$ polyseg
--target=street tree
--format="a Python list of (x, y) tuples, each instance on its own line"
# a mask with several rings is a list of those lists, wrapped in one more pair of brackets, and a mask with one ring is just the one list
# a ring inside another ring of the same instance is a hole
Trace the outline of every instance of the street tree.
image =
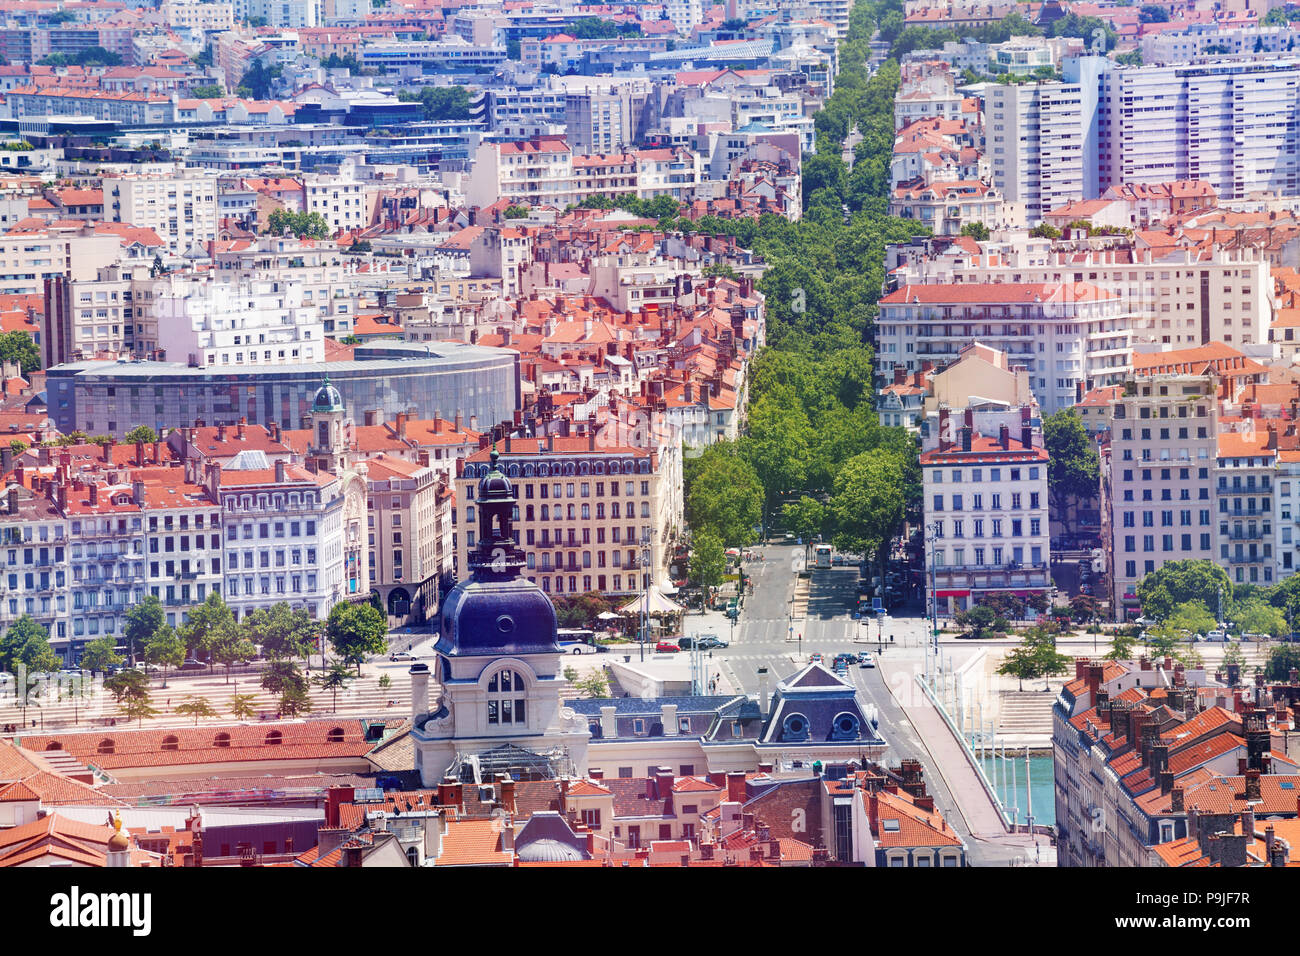
[(785, 503), (781, 510), (782, 519), (786, 529), (804, 541), (806, 557), (813, 538), (818, 534), (823, 533), (828, 521), (827, 509), (820, 501), (805, 495), (794, 501)]
[(327, 634), (336, 653), (346, 662), (355, 665), (360, 677), (360, 666), (367, 656), (386, 653), (388, 649), (387, 636), (387, 622), (383, 614), (368, 603), (354, 604), (343, 601), (332, 608), (327, 621)]
[(997, 671), (998, 674), (1014, 677), (1019, 681), (1019, 690), (1023, 691), (1023, 682), (1041, 676), (1040, 666), (1035, 647), (1022, 645), (1011, 649), (1004, 658)]
[(161, 668), (163, 679), (162, 687), (167, 688), (167, 668), (179, 668), (185, 661), (185, 646), (172, 625), (164, 625), (152, 633), (143, 644), (142, 654), (145, 662)]
[(1111, 648), (1104, 657), (1111, 660), (1131, 660), (1133, 656), (1132, 651), (1136, 642), (1134, 638), (1117, 632), (1112, 638)]
[(756, 530), (762, 523), (763, 486), (750, 463), (736, 453), (734, 444), (721, 447), (714, 445), (697, 458), (687, 460), (688, 490), (686, 504), (688, 521), (695, 532), (708, 530), (719, 537), (727, 547), (743, 547), (757, 540)]
[(723, 583), (726, 569), (726, 555), (721, 539), (709, 531), (703, 531), (694, 536), (690, 558), (690, 577), (700, 586), (708, 589), (709, 593)]
[(570, 679), (573, 689), (579, 692), (588, 698), (603, 698), (608, 696), (608, 681), (604, 674), (601, 670), (593, 670), (583, 676)]
[(218, 661), (218, 654), (223, 658), (229, 657), (229, 648), (239, 640), (237, 627), (232, 613), (218, 592), (212, 591), (203, 603), (191, 609), (188, 620), (177, 630), (189, 653), (201, 650), (205, 653), (210, 664)]
[(215, 717), (220, 714), (205, 697), (187, 697), (185, 701), (175, 706), (173, 710), (176, 714), (194, 717), (195, 727), (200, 718)]
[(1280, 637), (1289, 632), (1286, 615), (1279, 609), (1261, 598), (1255, 597), (1237, 604), (1233, 612), (1233, 621), (1242, 633), (1264, 634), (1274, 638)]
[(1288, 643), (1275, 646), (1270, 652), (1264, 671), (1265, 680), (1284, 682), (1290, 680), (1290, 672), (1294, 669), (1300, 669), (1300, 645)]
[(134, 665), (137, 648), (142, 648), (165, 626), (165, 615), (160, 599), (149, 593), (127, 611), (125, 618), (124, 636), (127, 649), (128, 660)]
[(903, 463), (894, 455), (877, 451), (860, 454), (847, 461), (836, 477), (829, 509), (835, 524), (834, 544), (840, 551), (881, 556), (903, 521), (905, 502), (902, 486)]
[(1177, 606), (1191, 600), (1200, 600), (1217, 611), (1218, 596), (1221, 592), (1225, 612), (1231, 605), (1234, 594), (1232, 582), (1224, 569), (1212, 561), (1203, 559), (1195, 560), (1171, 561), (1144, 576), (1137, 585), (1136, 593), (1145, 615), (1159, 621), (1165, 620)]
[(273, 694), (283, 694), (286, 689), (295, 688), (305, 690), (308, 681), (302, 674), (297, 662), (287, 659), (270, 660), (262, 670), (261, 687)]
[(985, 605), (978, 605), (967, 610), (957, 612), (954, 618), (954, 623), (963, 628), (975, 639), (985, 639), (993, 637), (997, 632), (1005, 632), (1009, 626), (1007, 620), (999, 616), (993, 608)]
[(1164, 622), (1167, 627), (1180, 636), (1187, 638), (1197, 634), (1203, 635), (1216, 628), (1216, 618), (1202, 600), (1187, 600), (1174, 607)]
[(1089, 437), (1077, 411), (1067, 407), (1043, 420), (1043, 441), (1049, 455), (1048, 472), (1048, 491), (1055, 516), (1069, 532), (1072, 507), (1085, 500), (1097, 497), (1100, 489), (1100, 461), (1095, 442)]
[(132, 444), (143, 443), (150, 444), (159, 441), (159, 436), (155, 430), (146, 425), (140, 425), (127, 433), (124, 437), (123, 441), (127, 444)]
[(125, 669), (105, 679), (104, 686), (113, 696), (115, 700), (119, 703), (132, 699), (148, 699), (148, 678), (143, 672), (133, 669)]
[(302, 688), (288, 687), (282, 693), (278, 703), (280, 713), (292, 717), (312, 712), (312, 704), (306, 690)]
[(337, 694), (341, 689), (345, 689), (351, 681), (355, 678), (347, 664), (341, 661), (333, 661), (325, 671), (313, 678), (313, 682), (322, 689), (330, 691), (332, 695), (332, 711), (337, 712)]
[(20, 667), (28, 674), (42, 673), (56, 670), (62, 661), (49, 645), (48, 631), (28, 614), (23, 614), (8, 628), (0, 639), (0, 670), (17, 674)]
[(93, 672), (105, 672), (124, 663), (124, 658), (115, 652), (115, 643), (112, 637), (106, 636), (87, 643), (82, 652), (80, 664), (83, 669)]
[(239, 720), (245, 720), (253, 718), (256, 713), (254, 705), (255, 696), (250, 694), (233, 694), (229, 700), (229, 707), (231, 716)]
[(143, 696), (125, 698), (119, 702), (119, 709), (128, 721), (134, 719), (138, 721), (138, 726), (142, 726), (143, 718), (156, 716), (158, 712), (152, 705), (151, 700), (147, 693)]

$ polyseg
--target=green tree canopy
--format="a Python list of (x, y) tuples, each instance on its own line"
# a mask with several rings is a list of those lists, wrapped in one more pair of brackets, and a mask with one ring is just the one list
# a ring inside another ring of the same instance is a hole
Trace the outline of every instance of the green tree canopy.
[(723, 582), (726, 569), (725, 549), (721, 539), (711, 532), (705, 531), (694, 535), (690, 560), (690, 578), (702, 587), (713, 588), (720, 586)]
[(989, 240), (991, 236), (991, 231), (983, 222), (972, 222), (964, 225), (960, 232), (961, 235), (970, 237), (981, 242)]
[(27, 332), (20, 329), (0, 334), (0, 360), (18, 364), (24, 376), (41, 368), (40, 351)]
[(219, 716), (219, 713), (206, 698), (187, 696), (184, 702), (178, 704), (172, 709), (175, 714), (193, 717), (195, 726), (200, 718), (214, 717)]
[(266, 235), (282, 235), (287, 231), (299, 238), (328, 239), (332, 234), (328, 223), (319, 212), (295, 212), (277, 208), (271, 212), (267, 219)]
[(1043, 441), (1049, 455), (1048, 472), (1048, 488), (1056, 518), (1069, 529), (1070, 504), (1097, 497), (1100, 492), (1100, 461), (1095, 442), (1088, 436), (1079, 414), (1072, 408), (1065, 408), (1046, 418), (1043, 423)]
[(1210, 560), (1184, 560), (1168, 562), (1158, 569), (1145, 575), (1137, 585), (1136, 593), (1142, 608), (1143, 615), (1159, 621), (1167, 619), (1177, 606), (1191, 600), (1199, 600), (1217, 611), (1217, 601), (1221, 587), (1225, 614), (1230, 607), (1234, 595), (1232, 583), (1226, 571)]
[(420, 102), (424, 111), (424, 120), (428, 122), (444, 122), (469, 119), (471, 115), (470, 105), (471, 101), (469, 91), (464, 86), (454, 85), (445, 87), (423, 86), (417, 94), (404, 90), (399, 92), (399, 99), (408, 102)]
[(359, 676), (361, 664), (368, 655), (381, 654), (387, 652), (387, 622), (384, 615), (368, 603), (354, 604), (344, 602), (334, 606), (331, 610), (326, 628), (329, 639), (336, 653), (349, 664), (355, 664)]
[(29, 674), (50, 672), (56, 670), (62, 661), (50, 646), (47, 630), (28, 614), (24, 614), (9, 626), (0, 639), (0, 670), (17, 674), (20, 666)]
[(146, 425), (140, 425), (130, 431), (125, 435), (123, 440), (125, 444), (146, 443), (153, 443), (160, 440), (157, 432), (152, 428)]
[(1253, 597), (1236, 604), (1232, 613), (1233, 622), (1240, 633), (1264, 634), (1276, 638), (1289, 633), (1289, 629), (1286, 616), (1281, 610), (1259, 597)]
[(211, 591), (203, 603), (190, 610), (188, 619), (177, 631), (188, 652), (202, 651), (210, 663), (226, 663), (230, 655), (230, 648), (239, 641), (239, 632), (230, 609), (217, 591)]
[(164, 627), (165, 617), (161, 602), (157, 596), (150, 594), (145, 596), (127, 611), (125, 618), (124, 634), (129, 656), (133, 657), (137, 649), (146, 646)]
[(349, 683), (356, 678), (344, 661), (333, 661), (327, 670), (313, 678), (313, 683), (332, 694), (332, 710), (337, 712), (337, 693), (341, 690), (345, 690)]
[(726, 546), (739, 547), (753, 543), (757, 538), (756, 528), (760, 526), (762, 517), (763, 487), (748, 461), (738, 455), (734, 444), (718, 444), (709, 447), (700, 457), (686, 460), (687, 487), (686, 508), (689, 523), (696, 533), (708, 531), (721, 539)]
[(124, 658), (115, 652), (115, 640), (111, 637), (105, 636), (89, 642), (84, 646), (81, 657), (80, 665), (83, 669), (99, 673), (105, 672), (110, 669), (119, 666), (124, 662)]
[(144, 641), (142, 647), (143, 658), (148, 663), (161, 668), (163, 675), (163, 687), (167, 686), (166, 676), (168, 668), (179, 668), (185, 661), (185, 647), (173, 626), (164, 625), (151, 633)]
[(871, 452), (856, 456), (847, 462), (836, 477), (829, 509), (835, 524), (834, 545), (840, 550), (866, 555), (877, 554), (886, 546), (901, 525), (904, 516), (903, 463), (895, 456), (887, 453)]

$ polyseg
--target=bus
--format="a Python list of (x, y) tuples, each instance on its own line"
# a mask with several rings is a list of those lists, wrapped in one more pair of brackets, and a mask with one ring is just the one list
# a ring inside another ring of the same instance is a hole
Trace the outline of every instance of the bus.
[(577, 654), (590, 654), (605, 651), (605, 647), (596, 643), (594, 631), (587, 629), (571, 629), (557, 628), (557, 640), (562, 652)]
[(829, 544), (817, 544), (814, 548), (814, 567), (820, 569), (824, 568), (828, 569), (832, 567), (832, 546)]

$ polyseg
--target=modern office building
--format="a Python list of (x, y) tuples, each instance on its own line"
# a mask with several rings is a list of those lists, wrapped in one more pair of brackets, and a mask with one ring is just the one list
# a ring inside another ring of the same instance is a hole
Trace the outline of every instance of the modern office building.
[(120, 436), (140, 423), (159, 428), (235, 423), (242, 418), (251, 424), (277, 423), (283, 428), (303, 428), (322, 377), (328, 376), (358, 418), (375, 411), (383, 421), (413, 411), (416, 418), (461, 413), (465, 421), (484, 427), (510, 419), (521, 405), (518, 352), (458, 343), (413, 344), (386, 341), (355, 348), (354, 360), (274, 366), (194, 368), (182, 362), (92, 361), (66, 364), (47, 370), (50, 415), (64, 433), (75, 430)]

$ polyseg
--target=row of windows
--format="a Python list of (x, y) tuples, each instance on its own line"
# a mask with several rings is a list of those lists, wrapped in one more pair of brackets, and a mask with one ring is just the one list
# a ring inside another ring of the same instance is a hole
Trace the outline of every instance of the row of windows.
[[(501, 464), (501, 470), (509, 477), (519, 477), (528, 478), (535, 477), (588, 475), (650, 473), (650, 464), (648, 460), (627, 460), (623, 461), (615, 459), (610, 461), (549, 463), (544, 462), (536, 465), (529, 463), (521, 464), (514, 462)], [(488, 473), (491, 467), (486, 464), (466, 465), (465, 477), (471, 479), (485, 477)]]
[[(963, 494), (952, 494), (950, 511), (957, 512), (963, 511), (964, 498)], [(1002, 510), (1003, 500), (1001, 493), (992, 493), (990, 497), (990, 510)], [(1010, 510), (1021, 510), (1023, 498), (1021, 493), (1011, 493), (1010, 498)], [(972, 510), (976, 511), (983, 510), (983, 494), (972, 494), (971, 499)], [(944, 506), (945, 496), (937, 494), (933, 496), (933, 511), (940, 512), (945, 510)], [(1029, 509), (1038, 509), (1040, 505), (1040, 493), (1034, 492), (1029, 494)]]
[[(965, 520), (958, 519), (953, 521), (951, 538), (965, 538)], [(990, 537), (999, 538), (1003, 536), (1003, 518), (990, 519), (991, 525)], [(972, 537), (977, 538), (985, 537), (985, 519), (973, 519)], [(1010, 537), (1020, 537), (1023, 533), (1023, 519), (1010, 519)], [(1041, 519), (1034, 518), (1029, 521), (1030, 535), (1037, 536), (1041, 534)], [(941, 520), (934, 523), (937, 538), (945, 538), (945, 522)]]
[[(1040, 469), (1037, 465), (1026, 469), (1022, 468), (1008, 468), (1008, 480), (1013, 482), (1022, 480), (1035, 481), (1040, 480)], [(974, 468), (968, 473), (960, 469), (955, 469), (950, 472), (950, 482), (956, 484), (963, 483), (965, 474), (969, 474), (969, 480), (973, 483), (978, 483), (985, 480), (983, 468)], [(998, 482), (1003, 480), (1001, 468), (990, 468), (987, 481)], [(944, 471), (936, 470), (931, 473), (933, 483), (942, 483), (944, 479)]]

